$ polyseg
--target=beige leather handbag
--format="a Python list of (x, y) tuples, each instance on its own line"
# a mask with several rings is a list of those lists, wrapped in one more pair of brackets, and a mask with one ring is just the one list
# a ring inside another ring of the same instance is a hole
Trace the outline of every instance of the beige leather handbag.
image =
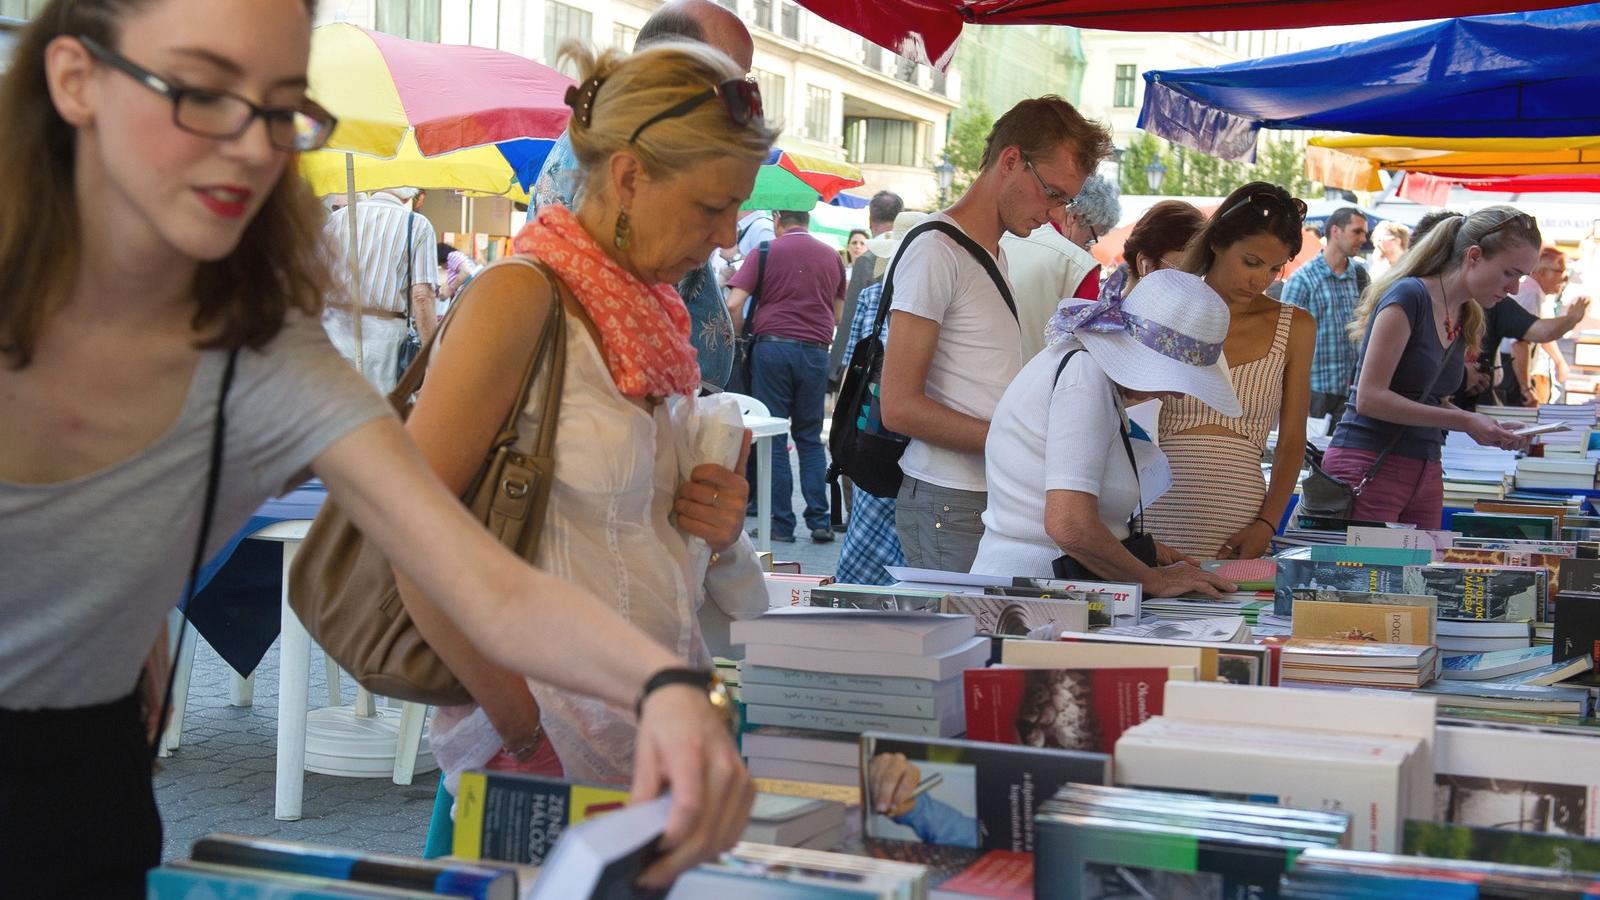
[[(290, 604), (314, 640), (362, 686), (378, 695), (434, 705), (470, 703), (471, 695), (420, 635), (402, 601), (390, 563), (330, 498), (322, 507), (290, 571)], [(514, 404), (479, 471), (460, 499), (500, 543), (525, 560), (533, 560), (540, 540), (554, 468), (554, 447), (565, 372), (566, 348), (561, 282), (549, 269), (524, 258), (512, 257), (492, 265), (525, 265), (537, 269), (550, 285), (553, 301), (536, 350), (525, 372)], [(436, 340), (421, 350), (388, 399), (402, 419), (408, 417), (414, 395), (421, 384)], [(541, 406), (541, 425), (531, 441), (524, 442), (515, 427), (540, 370), (549, 371)], [(454, 314), (453, 309), (440, 326), (440, 341)], [(456, 303), (468, 302), (470, 287)]]

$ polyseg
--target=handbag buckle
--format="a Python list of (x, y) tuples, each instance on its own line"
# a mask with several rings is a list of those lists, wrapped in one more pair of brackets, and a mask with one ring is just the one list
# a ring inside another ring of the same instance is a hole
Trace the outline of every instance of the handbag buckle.
[(528, 482), (524, 480), (515, 478), (507, 478), (502, 483), (502, 491), (509, 499), (516, 500), (521, 500), (526, 496), (529, 490), (530, 486)]

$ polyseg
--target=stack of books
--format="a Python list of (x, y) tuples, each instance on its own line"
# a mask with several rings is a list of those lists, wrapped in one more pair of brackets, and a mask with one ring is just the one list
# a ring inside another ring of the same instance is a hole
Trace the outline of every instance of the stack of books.
[(1528, 832), (1600, 837), (1600, 821), (1595, 812), (1600, 795), (1600, 745), (1593, 725), (1570, 724), (1584, 721), (1551, 716), (1552, 722), (1541, 722), (1537, 716), (1527, 716), (1525, 721), (1485, 719), (1468, 723), (1453, 718), (1438, 725), (1435, 744), (1436, 805), (1431, 814), (1418, 816), (1460, 825), (1505, 828)]
[(789, 606), (811, 606), (811, 591), (816, 588), (832, 584), (834, 580), (831, 575), (816, 575), (767, 572), (763, 575), (769, 598), (768, 607), (773, 608)]
[(1565, 870), (1459, 860), (1428, 859), (1388, 853), (1364, 853), (1312, 847), (1298, 857), (1292, 870), (1282, 878), (1279, 900), (1329, 900), (1361, 897), (1424, 898), (1544, 898), (1548, 900), (1573, 900), (1594, 896), (1600, 885), (1595, 877)]
[(1509, 427), (1521, 427), (1540, 423), (1539, 409), (1535, 407), (1519, 406), (1508, 406), (1496, 404), (1480, 405), (1475, 409), (1479, 413), (1506, 424)]
[(1498, 499), (1503, 497), (1517, 462), (1517, 451), (1480, 446), (1462, 432), (1451, 431), (1446, 433), (1446, 440), (1441, 452), (1441, 464), (1443, 471), (1444, 502), (1446, 506), (1469, 506), (1478, 499)]
[[(731, 641), (745, 646), (742, 692), (746, 725), (772, 725), (851, 734), (875, 730), (941, 737), (956, 736), (964, 731), (961, 672), (986, 664), (990, 655), (990, 640), (976, 635), (972, 616), (803, 607), (775, 609), (760, 617), (732, 623)], [(852, 690), (848, 687), (874, 687), (870, 690)]]
[(844, 802), (760, 793), (750, 809), (750, 818), (742, 836), (744, 841), (767, 845), (822, 850), (834, 850), (844, 838), (848, 810)]
[(1406, 818), (1429, 815), (1433, 809), (1433, 739), (1436, 711), (1434, 700), (1405, 693), (1382, 697), (1323, 691), (1175, 682), (1168, 684), (1164, 713), (1126, 731), (1115, 747), (1116, 784), (1134, 787), (1223, 793), (1273, 801), (1286, 808), (1343, 810), (1351, 815), (1352, 847), (1393, 852), (1400, 847), (1400, 826)]
[(1451, 546), (1461, 534), (1451, 531), (1434, 531), (1405, 526), (1387, 526), (1381, 527), (1353, 526), (1348, 528), (1345, 543), (1352, 547), (1381, 547), (1401, 549), (1417, 549), (1430, 551), (1436, 560), (1442, 551)]
[[(860, 780), (859, 757), (856, 736), (847, 733), (769, 726), (757, 726), (745, 732), (740, 739), (740, 749), (752, 777), (856, 787)], [(898, 679), (866, 678), (851, 680), (841, 676), (798, 672), (793, 675), (817, 675), (806, 691), (836, 691), (835, 683), (845, 683), (849, 687), (893, 688), (901, 686)], [(750, 674), (781, 680), (783, 670), (758, 670), (752, 667)], [(771, 689), (794, 690), (791, 686), (752, 682), (751, 686), (764, 692)], [(922, 698), (923, 703), (932, 704), (932, 698)]]
[(1279, 880), (1299, 854), (1310, 847), (1345, 847), (1350, 825), (1348, 813), (1291, 809), (1150, 791), (1070, 785), (1040, 807), (1036, 824), (1038, 855), (1036, 898), (1111, 898), (1268, 897), (1276, 895)]
[(1428, 683), (1438, 676), (1440, 660), (1436, 647), (1426, 644), (1406, 644), (1353, 640), (1315, 640), (1291, 637), (1283, 646), (1282, 677), (1289, 681), (1332, 684), (1416, 688)]
[(1454, 654), (1444, 658), (1441, 665), (1441, 677), (1448, 680), (1473, 681), (1490, 681), (1506, 679), (1551, 666), (1553, 662), (1553, 647), (1531, 647), (1526, 647), (1491, 651)]
[(1437, 623), (1437, 646), (1445, 657), (1466, 653), (1473, 653), (1523, 649), (1530, 646), (1532, 633), (1529, 622), (1492, 622), (1452, 619), (1440, 619)]
[[(1430, 595), (1437, 599), (1439, 617), (1499, 621), (1533, 621), (1548, 590), (1549, 573), (1544, 568), (1430, 563), (1431, 554), (1422, 550), (1393, 550), (1381, 548), (1323, 546), (1289, 550), (1276, 556), (1278, 566), (1273, 613), (1290, 617), (1295, 589), (1306, 588), (1393, 594)], [(1423, 561), (1376, 561), (1375, 554), (1407, 554), (1420, 554)]]
[(1220, 598), (1211, 598), (1198, 595), (1174, 598), (1153, 598), (1143, 601), (1143, 609), (1149, 615), (1166, 621), (1208, 620), (1220, 617), (1240, 618), (1247, 627), (1255, 624), (1262, 613), (1273, 612), (1273, 594), (1271, 590), (1225, 592)]
[[(1558, 454), (1550, 452), (1552, 445), (1548, 444), (1545, 457), (1525, 457), (1516, 462), (1515, 487), (1522, 488), (1591, 490), (1595, 487), (1596, 461), (1585, 456), (1580, 451), (1576, 454)], [(1544, 436), (1548, 440), (1558, 437), (1559, 433)]]
[(147, 897), (151, 900), (191, 900), (198, 897), (279, 897), (312, 900), (340, 900), (344, 898), (414, 898), (450, 896), (487, 900), (517, 900), (533, 872), (508, 866), (444, 860), (431, 860), (327, 847), (293, 841), (215, 833), (195, 842), (189, 859), (172, 860), (147, 874)]
[(1554, 604), (1548, 619), (1554, 619), (1550, 630), (1554, 661), (1561, 661), (1584, 656), (1590, 657), (1595, 664), (1600, 664), (1600, 560), (1578, 558), (1563, 560)]
[(1580, 687), (1558, 687), (1528, 684), (1439, 680), (1419, 690), (1437, 698), (1442, 716), (1454, 714), (1458, 710), (1495, 710), (1557, 716), (1586, 716), (1590, 706), (1588, 690)]

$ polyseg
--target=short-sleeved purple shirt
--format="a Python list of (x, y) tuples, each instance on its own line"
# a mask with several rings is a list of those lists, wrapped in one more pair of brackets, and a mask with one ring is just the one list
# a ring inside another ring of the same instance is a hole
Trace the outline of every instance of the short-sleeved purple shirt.
[[(845, 286), (844, 267), (839, 253), (804, 230), (794, 230), (771, 241), (756, 308), (753, 333), (825, 344), (832, 342), (836, 325), (834, 303), (843, 297)], [(753, 295), (757, 293), (759, 256), (752, 250), (729, 284)]]

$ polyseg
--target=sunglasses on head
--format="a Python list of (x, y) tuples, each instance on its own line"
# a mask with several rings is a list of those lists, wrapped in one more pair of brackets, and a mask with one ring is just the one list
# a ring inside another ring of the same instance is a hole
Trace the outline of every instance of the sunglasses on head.
[(662, 121), (686, 115), (714, 98), (720, 98), (729, 119), (737, 125), (744, 126), (763, 119), (763, 103), (758, 85), (753, 79), (741, 78), (723, 82), (666, 109), (654, 115), (638, 126), (629, 138), (629, 144), (635, 143), (643, 131), (650, 126)]
[(1519, 223), (1528, 230), (1537, 230), (1537, 223), (1533, 216), (1520, 212), (1509, 215), (1501, 221), (1490, 228), (1477, 238), (1477, 244), (1481, 242), (1497, 232), (1515, 223)]
[(1274, 211), (1292, 215), (1296, 221), (1304, 222), (1308, 209), (1307, 204), (1299, 198), (1291, 198), (1287, 200), (1277, 195), (1264, 192), (1256, 192), (1248, 195), (1244, 201), (1237, 204), (1225, 212), (1219, 220), (1228, 218), (1243, 209), (1250, 208), (1264, 217), (1270, 217)]

